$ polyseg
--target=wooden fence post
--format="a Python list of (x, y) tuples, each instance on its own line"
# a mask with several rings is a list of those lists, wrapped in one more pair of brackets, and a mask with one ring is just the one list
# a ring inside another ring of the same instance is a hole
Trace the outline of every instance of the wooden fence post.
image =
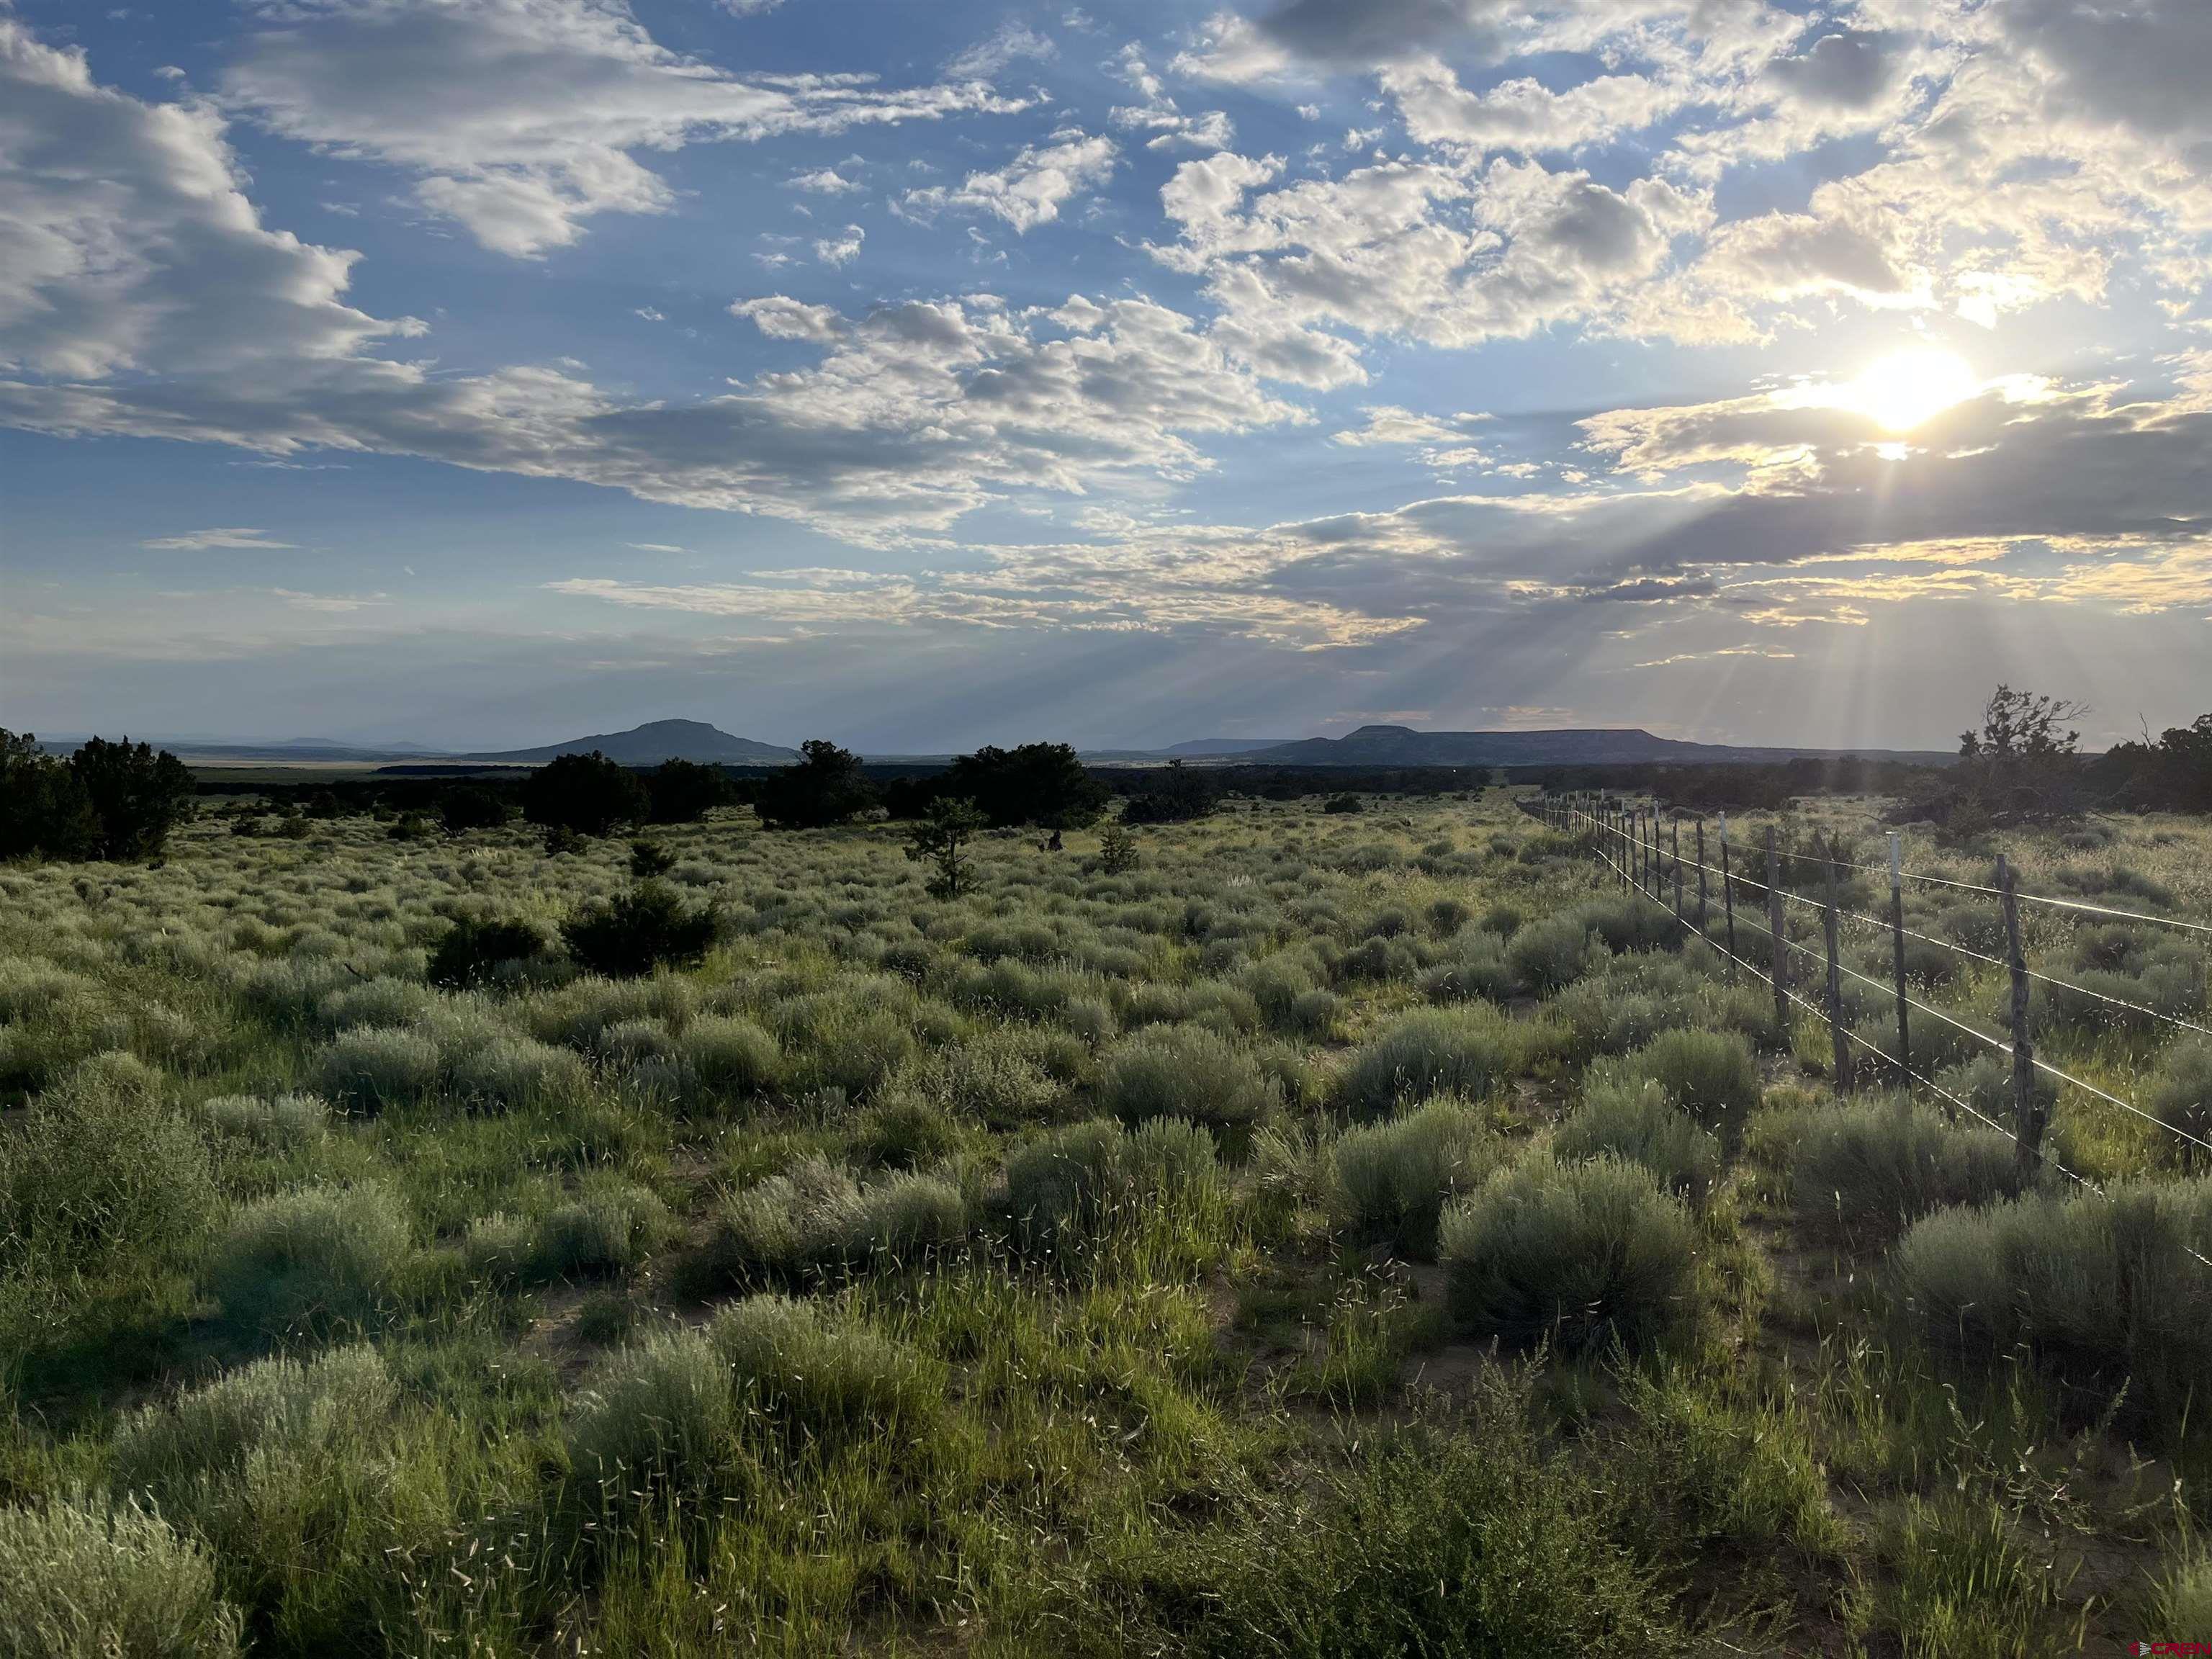
[[(1824, 913), (1824, 934), (1826, 949), (1827, 1006), (1832, 1036), (1836, 1085), (1839, 1092), (1850, 1092), (1854, 1085), (1851, 1054), (1843, 1023), (1835, 872), (1832, 842), (1827, 849), (1831, 856), (1826, 859)], [(1816, 837), (1814, 844), (1817, 853), (1821, 844)]]
[(1696, 822), (1696, 862), (1698, 871), (1695, 930), (1702, 938), (1706, 933), (1708, 889), (1704, 825), (1701, 816)]
[(1778, 883), (1779, 872), (1775, 827), (1771, 823), (1766, 827), (1765, 840), (1769, 928), (1772, 951), (1771, 976), (1778, 1030), (1786, 1033), (1789, 1028), (1787, 998), (1788, 969), (1780, 890)]
[(1727, 947), (1732, 960), (1738, 953), (1734, 915), (1733, 895), (1728, 822), (1724, 812), (1719, 816), (1719, 835), (1722, 882), (1726, 927)]
[[(1891, 905), (1893, 969), (1899, 1048), (1898, 1060), (1909, 1090), (1913, 1075), (1910, 1049), (1909, 1005), (1902, 902), (1900, 836), (1894, 831), (1889, 834)], [(1956, 1115), (1946, 1102), (1947, 1113)]]
[(2030, 983), (2023, 952), (2017, 905), (2015, 874), (2004, 855), (1997, 855), (1997, 874), (2006, 931), (2009, 973), (2015, 1127), (2019, 1161), (2024, 1173), (2032, 1172), (2039, 1162), (2045, 1116), (2036, 1095), (2033, 1054), (2028, 1030)]
[(1677, 815), (1670, 823), (1670, 859), (1672, 866), (1674, 914), (1679, 922), (1684, 917), (1684, 874), (1680, 853), (1680, 820)]

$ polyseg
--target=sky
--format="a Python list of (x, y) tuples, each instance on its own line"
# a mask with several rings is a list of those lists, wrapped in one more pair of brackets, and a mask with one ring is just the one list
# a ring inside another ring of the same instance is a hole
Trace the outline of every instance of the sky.
[(2099, 745), (2212, 710), (2212, 4), (2181, 0), (1106, 0), (1012, 7), (935, 0), (0, 0), (0, 723), (16, 730), (512, 747), (678, 716), (781, 744), (822, 735), (881, 753), (1055, 738), (1090, 747), (1322, 733), (1379, 721), (1444, 729), (1604, 725), (1721, 742), (1948, 747), (1999, 681), (2087, 702), (2084, 740)]

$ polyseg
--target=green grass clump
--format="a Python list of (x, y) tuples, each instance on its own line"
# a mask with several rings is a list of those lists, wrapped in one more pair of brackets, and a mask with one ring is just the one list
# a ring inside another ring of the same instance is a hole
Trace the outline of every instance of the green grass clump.
[(1410, 1655), (1504, 1656), (1574, 1650), (1684, 1650), (1687, 1643), (1654, 1571), (1626, 1542), (1619, 1502), (1540, 1448), (1508, 1390), (1492, 1387), (1463, 1425), (1422, 1423), (1361, 1436), (1354, 1447), (1304, 1481), (1263, 1478), (1240, 1484), (1205, 1522), (1153, 1528), (1106, 1553), (1104, 1566), (1065, 1585), (1030, 1649), (1085, 1659), (1129, 1653), (1178, 1653), (1221, 1659), (1404, 1659)]
[(1905, 1306), (1929, 1340), (1984, 1354), (2002, 1353), (2023, 1343), (2061, 1378), (2107, 1396), (2125, 1379), (2136, 1407), (2172, 1421), (2178, 1419), (2212, 1366), (2212, 1277), (2197, 1256), (2212, 1255), (2212, 1176), (2179, 1182), (2118, 1183), (2103, 1192), (2034, 1193), (1987, 1208), (1942, 1210), (1917, 1222), (1892, 1252), (1892, 1274)]
[(1648, 1170), (1609, 1157), (1565, 1165), (1540, 1156), (1492, 1179), (1443, 1214), (1440, 1249), (1452, 1317), (1468, 1331), (1524, 1346), (1547, 1340), (1569, 1352), (1604, 1347), (1617, 1339), (1633, 1351), (1684, 1340), (1695, 1330), (1705, 1299), (1699, 1283), (1699, 1240), (1695, 1224), (1682, 1203), (1664, 1191)]
[(1008, 1201), (1018, 1236), (1027, 1243), (1075, 1254), (1086, 1240), (1140, 1234), (1148, 1227), (1205, 1227), (1221, 1208), (1223, 1195), (1212, 1139), (1203, 1128), (1176, 1120), (1153, 1120), (1132, 1131), (1103, 1120), (1073, 1125), (1031, 1142), (1010, 1158), (1006, 1172)]
[(1801, 1224), (1838, 1237), (1887, 1243), (1918, 1218), (1950, 1205), (1983, 1205), (2016, 1195), (2032, 1182), (2023, 1177), (2014, 1143), (2008, 1137), (1966, 1121), (1951, 1125), (1934, 1110), (1899, 1096), (1799, 1110), (1771, 1131), (1784, 1144), (1793, 1209)]
[(1249, 1126), (1264, 1110), (1271, 1097), (1264, 1079), (1249, 1058), (1211, 1030), (1198, 1025), (1172, 1025), (1148, 1030), (1122, 1041), (1105, 1058), (1098, 1091), (1101, 1103), (1125, 1124), (1137, 1124), (1157, 1119), (1180, 1118), (1219, 1130)]
[(216, 1594), (213, 1562), (200, 1544), (180, 1535), (158, 1516), (131, 1501), (114, 1507), (79, 1492), (25, 1506), (0, 1508), (0, 1655), (19, 1659), (232, 1659), (240, 1652), (241, 1620)]
[(374, 1184), (344, 1188), (311, 1188), (272, 1196), (240, 1210), (215, 1244), (207, 1271), (208, 1285), (228, 1320), (270, 1333), (322, 1333), (369, 1324), (389, 1306), (413, 1250), (412, 1229), (404, 1207), (391, 1190)]
[(812, 1442), (833, 1445), (867, 1437), (913, 1448), (945, 1408), (948, 1376), (943, 1364), (848, 1316), (827, 1316), (816, 1304), (765, 1294), (733, 1304), (718, 1312), (705, 1334), (732, 1373), (747, 1417), (762, 1416), (792, 1449)]
[(1486, 1004), (1476, 1004), (1463, 1008), (1425, 1010), (1404, 1017), (1354, 1054), (1340, 1086), (1340, 1101), (1353, 1115), (1370, 1119), (1387, 1115), (1402, 1103), (1448, 1093), (1478, 1101), (1513, 1069), (1517, 1055), (1513, 1029), (1502, 1013)]
[(1720, 1142), (1671, 1100), (1659, 1084), (1601, 1080), (1587, 1087), (1583, 1103), (1562, 1125), (1553, 1139), (1552, 1153), (1562, 1162), (1587, 1161), (1607, 1154), (1645, 1167), (1667, 1189), (1693, 1204), (1702, 1203), (1717, 1179), (1723, 1162)]
[(1437, 1099), (1400, 1118), (1349, 1129), (1334, 1145), (1331, 1164), (1329, 1206), (1337, 1224), (1361, 1240), (1386, 1240), (1405, 1255), (1428, 1261), (1436, 1255), (1439, 1217), (1449, 1197), (1480, 1182), (1494, 1166), (1501, 1152), (1480, 1110), (1453, 1099)]

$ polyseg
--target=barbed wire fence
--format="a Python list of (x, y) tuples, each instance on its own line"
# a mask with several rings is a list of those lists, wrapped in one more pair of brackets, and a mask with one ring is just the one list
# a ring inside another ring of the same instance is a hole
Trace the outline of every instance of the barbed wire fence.
[[(1823, 890), (1816, 896), (1785, 887), (1774, 825), (1766, 824), (1759, 848), (1764, 881), (1741, 869), (1725, 813), (1710, 850), (1703, 817), (1692, 817), (1692, 853), (1681, 850), (1683, 814), (1605, 793), (1579, 792), (1523, 801), (1524, 808), (1559, 832), (1583, 839), (1623, 889), (1672, 908), (1676, 920), (1734, 968), (1771, 987), (1778, 1029), (1789, 1030), (1794, 1009), (1826, 1025), (1836, 1088), (1851, 1093), (1861, 1055), (1934, 1098), (1954, 1122), (1963, 1115), (2013, 1141), (2025, 1176), (2046, 1164), (2079, 1188), (2101, 1193), (2101, 1186), (2070, 1168), (2045, 1145), (2050, 1118), (2039, 1078), (2113, 1106), (2175, 1139), (2185, 1169), (2212, 1157), (2212, 1139), (2065, 1069), (2037, 1052), (2030, 1027), (2033, 986), (2042, 985), (2177, 1030), (2212, 1036), (2212, 1027), (2033, 969), (2022, 947), (2021, 907), (2027, 905), (2212, 939), (2212, 925), (2021, 890), (2012, 863), (1998, 854), (1994, 884), (1980, 884), (1904, 869), (1899, 836), (1891, 834), (1887, 867), (1832, 857), (1790, 849), (1789, 864), (1820, 870)], [(1915, 995), (1907, 960), (1908, 939), (2002, 971), (2008, 975), (2007, 1036), (1995, 1036)], [(1936, 1021), (2010, 1060), (2010, 1121), (2002, 1122), (1913, 1064), (1912, 1030), (1918, 1019)], [(2002, 957), (1906, 926), (1904, 894), (1908, 882), (1995, 899), (2002, 926)], [(1896, 1053), (1856, 1029), (1846, 1016), (1845, 982), (1871, 986), (1893, 1009)], [(1839, 934), (1846, 922), (1887, 934), (1893, 972), (1887, 984), (1844, 961)], [(1838, 872), (1886, 878), (1890, 898), (1885, 919), (1842, 903)], [(1819, 914), (1821, 944), (1816, 948), (1790, 936), (1786, 911), (1791, 906)], [(1810, 960), (1803, 979), (1791, 969), (1800, 957)]]

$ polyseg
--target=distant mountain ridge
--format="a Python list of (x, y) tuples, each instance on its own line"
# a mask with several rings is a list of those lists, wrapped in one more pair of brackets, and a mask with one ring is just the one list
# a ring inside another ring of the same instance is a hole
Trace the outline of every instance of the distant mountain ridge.
[(1301, 739), (1235, 755), (1237, 763), (1263, 765), (1374, 767), (1771, 763), (1795, 759), (1857, 757), (1929, 764), (1947, 763), (1956, 757), (1945, 751), (1732, 746), (1662, 738), (1638, 727), (1424, 732), (1404, 726), (1370, 724), (1340, 738)]
[(624, 766), (651, 766), (674, 758), (708, 763), (744, 765), (786, 764), (799, 759), (799, 750), (729, 734), (704, 721), (674, 719), (649, 722), (623, 732), (591, 735), (536, 748), (469, 755), (465, 758), (490, 762), (541, 763), (562, 756), (598, 751)]

